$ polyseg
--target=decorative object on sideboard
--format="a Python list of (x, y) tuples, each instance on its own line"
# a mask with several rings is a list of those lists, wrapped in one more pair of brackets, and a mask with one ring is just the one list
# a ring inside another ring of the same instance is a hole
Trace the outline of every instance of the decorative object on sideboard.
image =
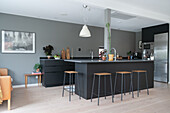
[(67, 47), (66, 52), (66, 59), (70, 59), (70, 51), (69, 47)]
[(52, 55), (52, 50), (54, 50), (53, 46), (49, 45), (45, 47), (43, 47), (44, 52), (48, 58), (49, 60)]
[(40, 73), (41, 71), (41, 65), (38, 63), (34, 65), (34, 71), (32, 72), (36, 73)]
[[(86, 16), (84, 15), (84, 17), (83, 17), (85, 25), (83, 26), (80, 32), (79, 36), (82, 37), (91, 37), (91, 34), (87, 26), (88, 25), (86, 25), (88, 20), (87, 15)], [(90, 11), (90, 7), (86, 6), (88, 5), (83, 5), (83, 10), (87, 11), (85, 10)], [(82, 13), (83, 14), (85, 14), (85, 13), (86, 12)]]
[(35, 33), (31, 32), (15, 31), (6, 30), (2, 30), (2, 53), (35, 53)]
[(55, 54), (54, 57), (56, 60), (60, 59), (60, 55), (59, 54)]
[(65, 49), (63, 48), (62, 52), (61, 50), (61, 55), (62, 59), (65, 59)]

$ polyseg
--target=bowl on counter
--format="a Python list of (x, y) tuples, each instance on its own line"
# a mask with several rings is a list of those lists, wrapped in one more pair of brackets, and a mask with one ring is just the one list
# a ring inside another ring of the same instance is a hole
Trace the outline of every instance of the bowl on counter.
[(61, 57), (56, 57), (55, 60), (59, 60), (60, 58)]

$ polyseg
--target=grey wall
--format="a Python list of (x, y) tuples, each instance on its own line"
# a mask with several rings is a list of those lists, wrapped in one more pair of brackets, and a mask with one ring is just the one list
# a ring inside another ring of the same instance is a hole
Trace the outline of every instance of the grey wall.
[[(13, 77), (14, 81), (13, 84), (16, 85), (24, 84), (25, 83), (24, 76), (25, 73), (31, 73), (33, 69), (34, 64), (39, 62), (39, 57), (44, 56), (45, 56), (44, 51), (43, 53), (42, 47), (43, 47), (50, 44), (54, 47), (53, 55), (54, 54), (59, 52), (60, 54), (62, 48), (64, 48), (69, 47), (74, 49), (74, 56), (79, 57), (85, 57), (89, 56), (89, 53), (90, 49), (94, 49), (94, 56), (98, 56), (98, 47), (103, 45), (104, 30), (103, 28), (95, 27), (90, 26), (89, 28), (91, 32), (92, 36), (91, 38), (81, 38), (78, 36), (80, 31), (82, 27), (82, 25), (67, 23), (39, 19), (24, 17), (20, 16), (10, 15), (0, 13), (0, 30), (9, 30), (24, 31), (35, 32), (36, 34), (36, 53), (34, 54), (4, 54), (0, 53), (0, 68), (8, 68), (9, 70), (9, 74)], [(134, 51), (135, 49), (135, 33), (131, 32), (122, 31), (116, 30), (112, 30), (112, 47), (115, 47), (120, 55), (126, 55), (126, 52), (131, 50)], [(29, 78), (28, 83), (35, 83), (38, 81), (34, 78), (36, 77), (33, 77)], [(82, 52), (78, 52), (78, 48), (82, 48)], [(0, 46), (1, 44), (1, 39), (0, 41)]]
[(117, 52), (120, 56), (127, 56), (127, 52), (131, 51), (134, 52), (135, 50), (135, 33), (122, 31), (118, 30), (112, 30), (111, 35), (112, 38), (111, 39), (112, 47), (116, 48)]

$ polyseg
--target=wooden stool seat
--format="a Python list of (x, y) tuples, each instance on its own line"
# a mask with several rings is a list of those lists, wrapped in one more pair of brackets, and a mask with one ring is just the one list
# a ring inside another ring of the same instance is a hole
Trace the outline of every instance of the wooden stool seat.
[(132, 70), (132, 72), (148, 72), (145, 70)]
[(100, 75), (98, 76), (103, 75), (103, 76), (106, 75), (111, 75), (111, 73), (94, 73), (94, 75)]
[(63, 71), (66, 73), (79, 73), (76, 71)]
[(122, 74), (131, 74), (131, 72), (125, 71), (120, 71), (115, 73)]

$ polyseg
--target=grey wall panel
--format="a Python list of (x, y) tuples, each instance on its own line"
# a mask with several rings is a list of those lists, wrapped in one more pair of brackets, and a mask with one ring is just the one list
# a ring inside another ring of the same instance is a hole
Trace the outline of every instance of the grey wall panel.
[[(81, 38), (78, 36), (80, 31), (82, 27), (82, 25), (67, 23), (60, 22), (47, 20), (32, 18), (27, 17), (19, 16), (4, 14), (0, 13), (0, 30), (4, 29), (7, 30), (27, 31), (36, 33), (36, 53), (34, 54), (3, 54), (0, 52), (0, 68), (5, 67), (9, 69), (9, 74), (13, 77), (14, 81), (13, 84), (16, 85), (24, 84), (25, 82), (24, 78), (24, 74), (32, 72), (34, 64), (38, 62), (39, 62), (39, 57), (45, 56), (44, 51), (43, 53), (42, 47), (46, 46), (46, 45), (50, 44), (54, 47), (55, 51), (53, 51), (53, 55), (54, 54), (58, 52), (61, 52), (61, 49), (64, 48), (69, 47), (74, 49), (74, 56), (79, 57), (89, 57), (90, 55), (89, 53), (90, 49), (94, 49), (94, 56), (98, 56), (98, 48), (99, 46), (103, 46), (104, 36), (104, 29), (99, 27), (94, 27), (90, 26), (89, 28), (91, 32), (92, 36), (91, 38)], [(134, 41), (135, 35), (135, 33), (131, 32), (122, 31), (116, 30), (112, 30), (112, 47), (115, 47), (121, 55), (126, 55), (126, 52), (130, 50), (134, 51), (134, 47), (135, 43)], [(38, 80), (34, 78), (36, 77), (29, 77), (28, 82), (29, 83), (36, 83)], [(79, 52), (78, 51), (79, 46), (83, 50)], [(1, 38), (0, 39), (0, 50), (1, 52)], [(0, 35), (1, 37), (1, 32), (0, 31)]]

